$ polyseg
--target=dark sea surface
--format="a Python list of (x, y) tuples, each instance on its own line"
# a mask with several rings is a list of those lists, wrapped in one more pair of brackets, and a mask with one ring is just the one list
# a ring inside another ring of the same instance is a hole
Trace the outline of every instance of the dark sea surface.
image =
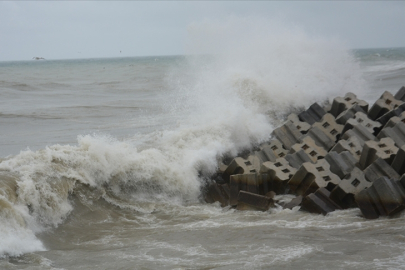
[[(224, 156), (235, 156), (239, 153), (269, 139), (271, 131), (285, 120), (287, 113), (308, 107), (314, 102), (322, 103), (351, 92), (372, 104), (385, 90), (395, 94), (405, 83), (405, 48), (347, 50), (316, 43), (310, 46), (280, 47), (277, 52), (258, 51), (245, 57), (228, 54), (217, 56), (176, 56), (0, 62), (0, 249), (0, 269), (398, 269), (405, 268), (405, 212), (393, 218), (365, 220), (358, 209), (336, 211), (324, 216), (276, 207), (266, 212), (242, 211), (202, 202), (200, 190), (205, 180), (217, 170), (217, 161)], [(279, 200), (290, 200), (293, 195), (278, 195)]]

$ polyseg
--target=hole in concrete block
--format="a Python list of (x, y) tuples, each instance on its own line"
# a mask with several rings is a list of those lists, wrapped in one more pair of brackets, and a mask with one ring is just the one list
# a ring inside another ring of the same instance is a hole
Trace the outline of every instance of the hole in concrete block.
[(272, 146), (271, 147), (272, 150), (277, 150), (279, 148), (275, 145), (274, 145)]
[(383, 151), (387, 154), (391, 154), (391, 151), (389, 150)]
[(291, 172), (287, 169), (285, 169), (283, 170), (281, 171), (285, 173)]
[(397, 105), (395, 105), (394, 108), (395, 109), (399, 106)]
[(334, 134), (338, 133), (334, 128), (330, 133), (333, 135), (336, 135)]
[(384, 144), (378, 144), (378, 147), (383, 148), (387, 146)]
[(278, 162), (274, 164), (277, 168), (278, 167), (284, 166), (279, 162)]
[(247, 166), (252, 165), (250, 161), (246, 161), (244, 162), (246, 166), (247, 165), (249, 165)]
[(319, 172), (324, 171), (324, 169), (321, 165), (320, 167), (316, 167), (316, 168)]
[(371, 127), (371, 124), (369, 123), (367, 124), (366, 125), (367, 128)]
[(332, 179), (328, 176), (324, 176), (323, 178), (325, 181), (329, 181)]
[(251, 169), (250, 172), (253, 173), (257, 171), (255, 169)]
[(306, 150), (310, 147), (308, 145), (304, 144), (302, 147), (303, 150)]
[(353, 105), (358, 104), (358, 102), (356, 101), (352, 103)]
[(352, 99), (349, 97), (347, 97), (346, 96), (345, 101), (350, 101)]
[(358, 123), (362, 123), (364, 120), (360, 118), (357, 119)]
[(360, 150), (359, 150), (355, 152), (357, 155), (361, 155), (361, 154)]
[(388, 99), (384, 102), (388, 105), (392, 103), (392, 101)]
[(318, 154), (314, 151), (311, 151), (309, 154), (312, 156), (316, 156)]
[(281, 153), (277, 156), (282, 157), (286, 155), (283, 153)]
[(351, 142), (348, 144), (351, 148), (355, 147), (355, 145)]
[(360, 183), (360, 181), (356, 179), (352, 181), (351, 184), (355, 187), (357, 187)]
[(326, 122), (325, 123), (321, 125), (325, 128), (327, 128), (329, 125), (330, 127), (330, 124)]
[(298, 125), (297, 124), (297, 129), (301, 129), (302, 128)]
[(400, 120), (404, 123), (405, 123), (405, 119)]

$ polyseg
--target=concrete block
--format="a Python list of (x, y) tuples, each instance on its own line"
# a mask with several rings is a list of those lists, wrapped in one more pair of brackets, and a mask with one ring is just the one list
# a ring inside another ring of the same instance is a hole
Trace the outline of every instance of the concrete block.
[(351, 136), (344, 140), (340, 140), (331, 150), (331, 152), (334, 152), (341, 153), (345, 151), (349, 151), (356, 160), (358, 162), (360, 159), (361, 153), (363, 148), (359, 138), (356, 136)]
[(320, 160), (314, 164), (307, 162), (302, 164), (302, 165), (293, 176), (288, 183), (289, 187), (293, 194), (301, 195), (305, 196), (316, 191), (319, 187), (320, 188), (324, 187), (331, 191), (341, 181), (339, 177), (335, 174), (330, 171), (330, 166), (326, 160)]
[(346, 176), (331, 192), (330, 198), (343, 209), (347, 209), (347, 208), (355, 206), (355, 201), (354, 196), (363, 190), (369, 188), (372, 184), (371, 182), (367, 181), (365, 177), (363, 172), (358, 168), (354, 167), (350, 173), (346, 175)]
[(320, 121), (313, 124), (312, 127), (317, 127), (325, 133), (332, 141), (336, 142), (339, 138), (343, 129), (343, 125), (337, 124), (335, 120), (335, 118), (332, 114), (326, 113)]
[(395, 145), (394, 141), (390, 138), (383, 138), (379, 141), (369, 141), (365, 142), (360, 158), (359, 163), (359, 167), (364, 170), (366, 168), (378, 158), (385, 160), (389, 164), (391, 164), (395, 156), (398, 151), (398, 149)]
[(381, 130), (377, 137), (379, 139), (388, 137), (392, 139), (397, 147), (401, 147), (405, 145), (405, 123), (401, 122), (398, 122), (396, 125), (391, 128), (392, 127), (383, 128), (385, 129)]
[(325, 160), (329, 163), (331, 172), (337, 175), (342, 179), (352, 171), (355, 166), (357, 162), (356, 158), (348, 151), (343, 151), (340, 153), (334, 152), (336, 151), (331, 151), (325, 156)]
[(364, 126), (360, 125), (355, 125), (357, 126), (353, 126), (353, 128), (346, 131), (341, 137), (341, 139), (346, 140), (352, 136), (356, 136), (358, 138), (361, 145), (363, 147), (365, 142), (368, 141), (372, 140), (376, 140), (376, 137), (365, 128)]
[(313, 163), (312, 159), (309, 156), (303, 149), (300, 150), (292, 154), (289, 154), (284, 158), (289, 162), (290, 166), (291, 166), (297, 169), (305, 162), (309, 162)]
[(296, 172), (295, 168), (290, 166), (287, 160), (281, 158), (276, 160), (276, 162), (267, 162), (263, 163), (261, 167), (260, 174), (262, 175), (266, 174), (268, 181), (268, 189), (273, 191), (277, 194), (283, 194), (287, 193), (288, 189), (288, 182), (291, 178)]
[(353, 117), (347, 121), (341, 133), (345, 133), (348, 129), (353, 129), (354, 126), (359, 125), (360, 125), (366, 128), (371, 134), (376, 135), (382, 127), (381, 123), (377, 122), (378, 121), (373, 121), (370, 119), (368, 117), (365, 113), (359, 112), (357, 112)]
[(367, 189), (362, 191), (357, 195), (355, 197), (356, 202), (363, 214), (365, 218), (376, 218), (380, 216), (391, 216), (401, 211), (405, 208), (404, 200), (405, 196), (405, 191), (399, 181), (385, 177), (380, 177), (374, 182), (371, 187)]
[(210, 183), (205, 193), (204, 197), (206, 202), (209, 203), (220, 202), (221, 206), (224, 207), (228, 205), (229, 205), (229, 197), (230, 193), (228, 184), (220, 185), (214, 182), (213, 182), (211, 183)]
[(324, 109), (317, 103), (313, 103), (306, 111), (301, 112), (298, 116), (300, 120), (312, 125), (316, 122), (320, 121), (322, 118), (326, 113)]
[(223, 178), (227, 183), (229, 182), (229, 178), (231, 175), (238, 174), (246, 174), (259, 172), (261, 164), (260, 160), (257, 156), (251, 155), (246, 159), (244, 159), (240, 157), (237, 157), (233, 159), (226, 169), (223, 174)]
[(270, 197), (265, 196), (256, 194), (249, 192), (243, 191), (241, 190), (238, 195), (237, 200), (237, 209), (240, 210), (254, 210), (267, 211), (270, 207), (274, 207), (274, 200)]
[(330, 113), (335, 117), (336, 117), (344, 111), (353, 106), (354, 105), (358, 105), (363, 111), (367, 112), (368, 110), (368, 104), (366, 101), (357, 99), (356, 95), (350, 92), (343, 97), (336, 97), (333, 101), (331, 109), (329, 112)]
[(298, 142), (299, 138), (303, 135), (301, 133), (295, 126), (292, 122), (289, 121), (285, 123), (285, 124), (278, 128), (274, 130), (272, 134), (283, 144), (285, 148), (289, 150), (291, 146)]
[(286, 203), (283, 207), (283, 209), (292, 209), (297, 206), (300, 206), (302, 202), (303, 198), (304, 197), (300, 195), (298, 196), (290, 201), (291, 202)]
[(405, 172), (405, 146), (401, 146), (403, 147), (399, 148), (397, 153), (391, 165), (391, 166), (399, 175), (403, 175)]
[(318, 146), (315, 142), (311, 137), (307, 136), (302, 139), (301, 142), (293, 145), (290, 150), (290, 154), (292, 154), (301, 150), (302, 150), (306, 153), (313, 163), (315, 163), (318, 159), (322, 159), (323, 158), (327, 155), (327, 151), (322, 147)]
[(296, 128), (303, 134), (306, 134), (307, 132), (311, 127), (311, 125), (306, 122), (300, 121), (300, 120), (297, 114), (296, 114), (293, 113), (288, 116), (287, 120), (293, 123)]
[(386, 91), (385, 91), (380, 98), (374, 104), (370, 109), (368, 113), (369, 118), (373, 120), (375, 120), (382, 116), (388, 112), (395, 109), (403, 103), (403, 101), (395, 99), (395, 98), (390, 92)]
[(398, 116), (404, 112), (405, 110), (405, 103), (403, 103), (394, 109), (387, 112), (378, 118), (375, 120), (379, 122), (384, 126), (392, 117)]
[(394, 94), (395, 99), (400, 100), (404, 102), (405, 102), (405, 86), (402, 86), (395, 95)]
[(316, 127), (312, 127), (305, 136), (304, 134), (302, 138), (301, 136), (301, 141), (306, 137), (310, 137), (315, 141), (316, 145), (323, 147), (326, 151), (329, 151), (335, 144), (335, 140), (333, 139), (320, 129), (321, 128)]
[(316, 213), (325, 215), (330, 212), (332, 212), (338, 209), (342, 208), (330, 199), (330, 192), (325, 188), (319, 188), (318, 190), (304, 197), (301, 204), (301, 210), (307, 211), (311, 213)]
[(364, 170), (365, 177), (368, 181), (373, 182), (377, 179), (383, 176), (385, 176), (392, 179), (399, 179), (400, 176), (387, 162), (380, 158), (376, 160)]
[(387, 123), (384, 125), (383, 129), (388, 127), (390, 128), (394, 127), (397, 123), (401, 122), (405, 123), (405, 112), (402, 112), (400, 115), (396, 116), (393, 117), (389, 119)]
[(261, 145), (260, 150), (261, 151), (256, 151), (255, 154), (262, 162), (271, 161), (276, 161), (276, 159), (284, 157), (287, 155), (288, 151), (289, 150), (285, 149), (280, 141), (276, 139), (272, 139), (269, 143)]
[(339, 124), (343, 125), (346, 124), (347, 120), (348, 120), (355, 117), (353, 116), (358, 112), (367, 113), (357, 104), (355, 104), (348, 109), (339, 114), (336, 118), (336, 122)]
[(237, 197), (240, 190), (246, 191), (257, 194), (263, 195), (270, 191), (269, 182), (270, 182), (268, 176), (255, 173), (249, 174), (239, 174), (230, 176), (229, 188), (230, 190), (229, 203), (233, 206), (237, 204)]

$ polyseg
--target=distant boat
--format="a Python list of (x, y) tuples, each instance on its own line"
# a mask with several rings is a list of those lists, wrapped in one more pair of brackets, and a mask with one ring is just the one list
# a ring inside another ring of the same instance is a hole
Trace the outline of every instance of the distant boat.
[(41, 57), (34, 57), (31, 59), (38, 60), (45, 60), (45, 58)]

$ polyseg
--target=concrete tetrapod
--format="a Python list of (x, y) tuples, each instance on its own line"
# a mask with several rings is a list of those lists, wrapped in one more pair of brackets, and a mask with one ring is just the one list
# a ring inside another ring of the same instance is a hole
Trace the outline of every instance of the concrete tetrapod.
[(336, 97), (333, 101), (331, 109), (329, 112), (335, 117), (336, 117), (341, 113), (354, 105), (358, 105), (363, 111), (367, 112), (369, 104), (366, 101), (358, 99), (356, 95), (350, 92), (349, 92), (343, 97)]

